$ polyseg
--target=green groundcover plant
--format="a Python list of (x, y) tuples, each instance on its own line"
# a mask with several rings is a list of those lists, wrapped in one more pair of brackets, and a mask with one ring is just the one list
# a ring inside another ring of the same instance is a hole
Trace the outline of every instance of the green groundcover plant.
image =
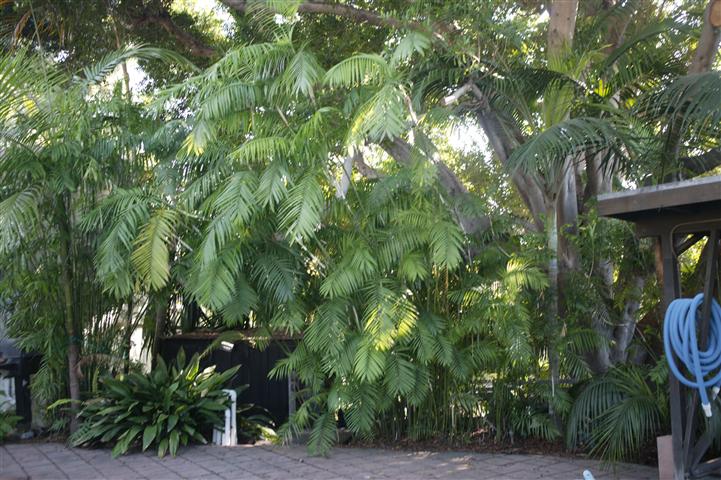
[(179, 448), (193, 442), (207, 443), (203, 434), (224, 423), (224, 412), (228, 404), (228, 397), (221, 389), (237, 372), (238, 366), (218, 374), (213, 366), (201, 371), (199, 366), (200, 358), (195, 354), (186, 365), (185, 356), (181, 350), (175, 364), (169, 368), (160, 356), (153, 371), (147, 375), (135, 372), (103, 379), (98, 397), (85, 402), (80, 415), (82, 424), (70, 440), (73, 446), (113, 445), (113, 457), (125, 454), (133, 445), (141, 445), (144, 451), (153, 446), (161, 457), (168, 452), (174, 456)]

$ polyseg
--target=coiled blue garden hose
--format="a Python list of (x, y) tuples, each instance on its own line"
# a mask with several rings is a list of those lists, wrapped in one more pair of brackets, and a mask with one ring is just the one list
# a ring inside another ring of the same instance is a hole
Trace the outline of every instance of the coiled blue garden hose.
[[(700, 316), (699, 310), (704, 300), (704, 294), (698, 294), (692, 299), (675, 299), (669, 306), (666, 312), (664, 323), (664, 345), (666, 357), (671, 371), (681, 383), (689, 387), (698, 389), (704, 413), (707, 417), (711, 417), (711, 407), (707, 389), (711, 386), (714, 400), (721, 388), (721, 315), (721, 307), (716, 300), (712, 299), (708, 341), (705, 350), (699, 350), (696, 328)], [(674, 355), (681, 361), (693, 378), (689, 379), (678, 367)]]

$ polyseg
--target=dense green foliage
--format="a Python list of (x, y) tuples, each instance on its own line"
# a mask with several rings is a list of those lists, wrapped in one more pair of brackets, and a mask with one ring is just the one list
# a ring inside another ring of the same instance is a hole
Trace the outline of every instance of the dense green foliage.
[(70, 439), (72, 445), (111, 445), (113, 457), (124, 454), (135, 444), (141, 444), (143, 451), (150, 447), (157, 448), (158, 455), (162, 457), (168, 452), (175, 457), (179, 447), (194, 442), (207, 443), (205, 436), (215, 427), (223, 428), (228, 398), (222, 387), (237, 373), (238, 366), (217, 374), (212, 366), (201, 371), (199, 367), (200, 359), (197, 354), (186, 363), (182, 349), (175, 364), (170, 367), (159, 357), (153, 371), (147, 375), (136, 372), (101, 379), (101, 386), (97, 397), (85, 403), (80, 414), (83, 423)]
[(135, 182), (150, 154), (141, 153), (143, 135), (153, 128), (136, 107), (129, 104), (118, 89), (100, 88), (105, 78), (122, 62), (133, 57), (170, 60), (182, 66), (185, 61), (172, 53), (146, 47), (129, 47), (110, 55), (72, 76), (42, 58), (30, 56), (25, 50), (5, 56), (0, 64), (1, 76), (8, 85), (2, 95), (3, 144), (0, 159), (0, 213), (1, 295), (13, 312), (10, 321), (10, 333), (17, 332), (23, 347), (44, 354), (41, 369), (34, 379), (38, 399), (46, 405), (64, 395), (68, 351), (82, 348), (85, 353), (85, 370), (91, 382), (105, 368), (118, 368), (127, 354), (126, 345), (114, 343), (118, 335), (125, 335), (123, 322), (131, 315), (98, 282), (93, 260), (97, 248), (98, 236), (83, 229), (81, 219), (92, 210), (107, 189)]
[[(80, 45), (65, 63), (23, 50), (2, 54), (0, 83), (15, 86), (0, 93), (3, 128), (0, 146), (0, 292), (12, 305), (11, 329), (27, 347), (44, 353), (43, 369), (33, 382), (37, 393), (52, 402), (75, 382), (94, 395), (99, 372), (129, 368), (130, 335), (141, 326), (148, 350), (164, 334), (201, 328), (257, 330), (298, 336), (298, 347), (271, 372), (276, 377), (296, 376), (302, 384), (302, 404), (281, 431), (288, 437), (310, 429), (310, 450), (324, 453), (335, 439), (339, 423), (362, 438), (442, 438), (450, 442), (507, 441), (526, 437), (560, 440), (612, 460), (634, 457), (669, 425), (658, 337), (658, 295), (650, 243), (637, 240), (628, 226), (596, 217), (595, 196), (613, 189), (717, 172), (721, 78), (717, 71), (689, 71), (704, 13), (691, 1), (685, 15), (677, 16), (656, 2), (581, 2), (571, 38), (558, 45), (546, 40), (547, 16), (527, 2), (388, 2), (359, 2), (359, 8), (377, 8), (376, 23), (354, 26), (352, 17), (306, 15), (303, 2), (254, 2), (235, 12), (235, 31), (217, 42), (196, 71), (175, 54), (145, 47), (121, 49)], [(137, 58), (158, 83), (131, 95), (127, 77), (113, 84), (108, 76)], [(117, 432), (95, 406), (84, 414), (103, 416), (92, 438), (118, 439), (117, 452), (125, 451), (142, 433), (131, 426)], [(693, 289), (700, 250), (694, 249), (683, 259), (684, 281)], [(134, 18), (133, 2), (123, 2), (123, 11), (100, 10), (100, 18)], [(204, 25), (203, 41), (222, 35), (205, 16), (188, 29)], [(179, 26), (191, 20), (185, 2), (171, 2)], [(40, 29), (26, 39), (40, 49), (60, 50), (56, 43), (42, 46)], [(88, 58), (97, 63), (72, 76), (63, 71)], [(99, 394), (107, 396), (114, 381), (103, 382)], [(178, 431), (174, 445), (194, 435)], [(161, 438), (149, 431), (144, 448)], [(352, 42), (330, 42), (339, 35)], [(124, 34), (146, 35), (142, 28)]]

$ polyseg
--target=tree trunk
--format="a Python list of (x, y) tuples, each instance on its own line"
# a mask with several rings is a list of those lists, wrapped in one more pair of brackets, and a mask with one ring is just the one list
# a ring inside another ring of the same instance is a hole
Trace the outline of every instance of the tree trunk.
[(710, 70), (715, 59), (721, 38), (721, 0), (711, 0), (706, 9), (704, 15), (704, 20), (701, 33), (693, 59), (688, 71), (691, 74), (705, 72)]
[[(548, 219), (547, 226), (547, 244), (550, 255), (548, 266), (548, 275), (549, 279), (547, 319), (549, 327), (549, 338), (548, 345), (550, 378), (551, 382), (552, 396), (555, 397), (555, 391), (558, 386), (560, 378), (560, 361), (557, 342), (559, 326), (559, 284), (560, 277), (558, 257), (558, 217), (556, 206), (553, 202), (549, 202), (549, 210), (552, 216)], [(555, 418), (554, 404), (550, 402), (548, 407), (550, 415)]]
[[(550, 207), (553, 211), (548, 239), (552, 257), (549, 267), (549, 283), (551, 291), (550, 306), (548, 314), (553, 338), (548, 346), (551, 352), (549, 363), (553, 397), (560, 380), (560, 362), (556, 339), (562, 335), (564, 329), (558, 323), (565, 312), (563, 298), (561, 289), (568, 272), (577, 268), (578, 258), (576, 250), (566, 236), (576, 232), (578, 219), (578, 204), (575, 166), (572, 158), (567, 158), (564, 164), (561, 183), (557, 192), (547, 191), (546, 195), (553, 200)], [(555, 0), (550, 4), (548, 35), (548, 54), (549, 60), (562, 55), (564, 51), (571, 48), (575, 27), (578, 4), (577, 0)], [(555, 414), (552, 403), (549, 403), (549, 411), (558, 427), (562, 421)]]
[(613, 364), (621, 363), (627, 361), (628, 348), (633, 337), (637, 321), (641, 297), (645, 285), (646, 277), (642, 275), (637, 275), (631, 280), (629, 289), (631, 298), (625, 305), (621, 315), (621, 320), (616, 328), (614, 335), (615, 342), (611, 356), (611, 360)]
[(73, 278), (71, 259), (72, 255), (72, 247), (70, 222), (64, 199), (60, 198), (58, 202), (58, 221), (60, 237), (60, 250), (59, 254), (60, 268), (60, 279), (64, 306), (65, 327), (68, 343), (67, 351), (68, 369), (68, 386), (70, 401), (70, 433), (76, 432), (78, 425), (77, 416), (79, 412), (81, 398), (80, 391), (80, 383), (78, 366), (79, 362), (81, 338), (76, 326)]
[[(554, 326), (552, 333), (556, 339), (564, 337), (565, 328), (565, 319), (568, 313), (564, 292), (564, 286), (571, 284), (573, 272), (577, 272), (579, 265), (578, 251), (570, 238), (578, 233), (578, 206), (575, 168), (570, 162), (565, 171), (565, 178), (554, 204), (554, 230), (548, 240), (553, 243), (555, 248), (552, 252), (555, 264), (555, 272), (549, 271), (549, 277), (555, 275), (555, 279), (550, 281), (555, 284), (556, 292), (554, 296), (555, 302), (554, 310), (555, 316), (552, 320)], [(555, 367), (551, 363), (552, 382), (559, 383), (560, 369), (557, 359)]]
[(165, 297), (156, 299), (154, 317), (154, 327), (152, 347), (152, 363), (155, 364), (156, 357), (159, 353), (159, 340), (165, 331), (167, 319), (167, 299)]
[(133, 322), (133, 314), (134, 304), (132, 296), (127, 303), (127, 313), (125, 331), (125, 339), (123, 347), (124, 351), (123, 353), (124, 361), (124, 370), (126, 374), (129, 371), (130, 365), (130, 354), (132, 346)]
[(81, 398), (80, 393), (80, 386), (78, 366), (80, 354), (80, 349), (79, 347), (80, 339), (76, 331), (73, 319), (73, 313), (74, 309), (72, 296), (72, 287), (68, 285), (71, 280), (64, 270), (60, 277), (63, 284), (63, 291), (65, 315), (66, 318), (65, 325), (68, 342), (67, 358), (68, 360), (68, 382), (69, 396), (71, 401), (70, 406), (70, 432), (73, 433), (77, 430), (78, 424), (77, 416), (79, 412), (80, 402)]
[(578, 213), (577, 182), (575, 172), (573, 165), (568, 165), (561, 188), (556, 199), (557, 221), (558, 245), (558, 252), (561, 263), (560, 267), (562, 271), (572, 271), (577, 269), (579, 263), (577, 250), (569, 240), (569, 236), (575, 236), (578, 232)]
[[(613, 342), (613, 329), (609, 313), (612, 303), (614, 288), (614, 263), (608, 258), (601, 258), (594, 266), (592, 274), (599, 278), (603, 287), (599, 296), (608, 301), (600, 301), (591, 318), (591, 327), (603, 338), (604, 342), (600, 347), (585, 356), (590, 369), (595, 374), (603, 374), (612, 366), (610, 346)], [(601, 152), (586, 159), (586, 171), (587, 181), (582, 206), (599, 194), (611, 191), (612, 176), (610, 170), (601, 166), (601, 159), (605, 152)]]
[(552, 55), (558, 54), (563, 48), (570, 48), (574, 34), (578, 4), (578, 0), (553, 0), (550, 6), (549, 13), (548, 44), (549, 54)]

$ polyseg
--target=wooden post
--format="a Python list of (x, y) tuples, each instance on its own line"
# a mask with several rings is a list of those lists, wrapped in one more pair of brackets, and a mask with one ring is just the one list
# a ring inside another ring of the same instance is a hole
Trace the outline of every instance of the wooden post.
[[(684, 428), (683, 409), (680, 384), (674, 375), (669, 375), (670, 414), (671, 418), (672, 440), (673, 474), (674, 480), (685, 480), (685, 464), (683, 440), (684, 436)], [(673, 234), (669, 231), (668, 235), (663, 235), (659, 237), (663, 269), (663, 302), (665, 311), (673, 300), (680, 297), (680, 281), (677, 261), (673, 250), (674, 244)]]
[(674, 480), (674, 467), (673, 456), (672, 435), (664, 435), (666, 436), (657, 437), (657, 448), (658, 462), (659, 480)]

